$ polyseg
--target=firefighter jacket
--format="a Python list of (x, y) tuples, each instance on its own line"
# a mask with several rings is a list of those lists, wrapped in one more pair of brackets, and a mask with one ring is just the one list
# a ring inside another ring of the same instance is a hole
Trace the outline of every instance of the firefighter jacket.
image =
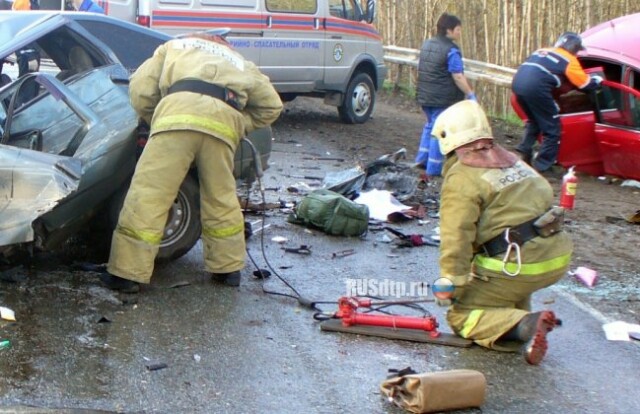
[(542, 94), (549, 94), (553, 89), (558, 88), (568, 82), (575, 87), (582, 90), (592, 90), (598, 88), (598, 83), (585, 72), (574, 55), (562, 48), (547, 48), (538, 50), (531, 55), (527, 59), (518, 69), (513, 79), (512, 84), (513, 91), (518, 95), (527, 96)]
[[(252, 130), (268, 126), (277, 119), (282, 109), (282, 103), (277, 93), (266, 76), (262, 74), (252, 62), (246, 60), (231, 48), (219, 43), (198, 38), (182, 38), (171, 40), (157, 48), (153, 56), (143, 63), (133, 75), (130, 82), (130, 97), (132, 105), (140, 117), (150, 125), (152, 134), (175, 130), (192, 130), (212, 135), (224, 141), (234, 150), (240, 139)], [(235, 93), (238, 110), (223, 101), (205, 94), (190, 92), (180, 92), (168, 94), (169, 89), (177, 80), (196, 79), (227, 88)]]
[[(441, 239), (440, 262), (441, 276), (459, 281), (471, 272), (472, 266), (476, 270), (487, 270), (501, 275), (503, 253), (493, 258), (486, 257), (480, 249), (481, 245), (504, 232), (507, 228), (512, 228), (542, 215), (551, 207), (553, 200), (553, 191), (547, 180), (526, 164), (519, 160), (509, 168), (493, 168), (473, 167), (462, 163), (456, 155), (451, 155), (445, 164), (440, 209), (440, 235)], [(521, 245), (522, 274), (539, 274), (555, 270), (569, 263), (572, 247), (571, 241), (563, 231), (548, 238), (537, 237)], [(508, 263), (512, 268), (516, 263)]]
[(437, 36), (424, 42), (421, 48), (419, 60), (418, 72), (417, 95), (418, 103), (422, 106), (445, 108), (464, 99), (464, 94), (456, 85), (448, 68), (448, 56), (452, 48), (460, 49), (456, 44), (445, 36)]

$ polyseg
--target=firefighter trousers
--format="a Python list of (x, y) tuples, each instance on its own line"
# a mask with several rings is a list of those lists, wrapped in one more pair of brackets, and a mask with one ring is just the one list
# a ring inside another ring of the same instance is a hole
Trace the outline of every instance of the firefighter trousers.
[(231, 147), (213, 136), (199, 132), (181, 130), (154, 134), (149, 140), (138, 163), (113, 236), (108, 271), (117, 276), (142, 283), (149, 283), (169, 212), (181, 185), (194, 161), (198, 169), (200, 192), (200, 206), (205, 270), (216, 273), (227, 273), (243, 269), (245, 261), (244, 221), (237, 196), (233, 168), (234, 151)]
[(517, 351), (521, 345), (520, 343), (502, 341), (498, 340), (512, 328), (519, 323), (521, 319), (531, 311), (531, 296), (534, 292), (553, 284), (562, 278), (567, 271), (567, 267), (536, 275), (520, 275), (512, 277), (482, 269), (475, 268), (475, 276), (466, 284), (463, 296), (447, 311), (447, 321), (454, 332), (460, 336), (471, 340), (484, 347), (501, 351)]

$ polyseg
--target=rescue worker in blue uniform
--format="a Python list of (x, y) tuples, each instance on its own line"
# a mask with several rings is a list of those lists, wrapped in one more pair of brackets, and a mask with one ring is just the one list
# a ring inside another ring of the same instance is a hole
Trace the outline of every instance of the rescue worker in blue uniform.
[[(559, 107), (553, 97), (553, 91), (568, 82), (576, 88), (583, 91), (589, 91), (598, 88), (603, 79), (598, 75), (590, 76), (584, 71), (576, 57), (579, 50), (584, 50), (581, 37), (577, 33), (567, 32), (559, 37), (553, 48), (545, 48), (534, 51), (518, 69), (512, 81), (512, 90), (519, 104), (528, 118), (526, 124), (523, 139), (516, 149), (523, 159), (531, 164), (537, 171), (542, 172), (549, 170), (556, 162), (558, 153), (561, 130), (559, 115)], [(534, 145), (540, 132), (543, 138), (538, 154), (532, 159)]]

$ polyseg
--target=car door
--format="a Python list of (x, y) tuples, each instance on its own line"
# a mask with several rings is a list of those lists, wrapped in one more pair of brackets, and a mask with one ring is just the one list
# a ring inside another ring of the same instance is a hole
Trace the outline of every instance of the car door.
[(330, 89), (343, 90), (351, 75), (351, 71), (355, 67), (356, 59), (366, 53), (367, 38), (365, 34), (368, 29), (367, 24), (361, 21), (363, 18), (361, 9), (354, 0), (328, 0), (328, 16), (325, 21), (325, 50), (324, 55), (325, 73), (324, 77), (325, 83)]
[[(605, 173), (625, 178), (640, 180), (640, 91), (622, 84), (606, 81), (606, 87), (610, 92), (611, 99), (606, 100), (602, 99), (597, 99), (596, 117), (597, 121), (594, 130), (595, 138), (599, 147)], [(640, 77), (637, 72), (629, 78), (637, 81)]]
[[(594, 100), (599, 96), (603, 97), (611, 92), (606, 90), (593, 94), (579, 91), (566, 82), (554, 92), (554, 98), (558, 104), (559, 108), (561, 127), (561, 137), (557, 163), (566, 168), (575, 167), (576, 171), (596, 176), (605, 174), (600, 146), (595, 136), (595, 125), (596, 121)], [(581, 63), (589, 67), (584, 69), (587, 73), (601, 76), (607, 79), (620, 80), (622, 71), (620, 64), (591, 59)], [(526, 115), (517, 102), (513, 93), (511, 99), (512, 106), (517, 115), (526, 122)], [(539, 135), (539, 140), (543, 139)]]
[(322, 81), (323, 73), (324, 44), (322, 40), (324, 36), (322, 28), (318, 4), (318, 0), (302, 0), (287, 2), (279, 0), (265, 0), (265, 11), (264, 15), (266, 26), (263, 39), (259, 43), (261, 51), (260, 56), (260, 68), (270, 79), (280, 93), (312, 92), (316, 87), (317, 83)]

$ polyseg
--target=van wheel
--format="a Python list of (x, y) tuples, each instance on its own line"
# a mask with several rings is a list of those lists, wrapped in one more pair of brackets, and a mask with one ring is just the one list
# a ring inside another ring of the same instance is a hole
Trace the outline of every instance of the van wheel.
[(340, 119), (344, 122), (350, 124), (360, 124), (365, 122), (369, 119), (375, 104), (375, 91), (373, 82), (370, 76), (365, 73), (357, 73), (350, 81), (345, 95), (344, 102), (338, 108)]
[[(170, 209), (156, 261), (165, 262), (174, 260), (186, 254), (197, 242), (201, 234), (199, 195), (199, 189), (197, 179), (188, 174), (181, 185), (177, 195)], [(109, 220), (113, 230), (116, 226), (128, 187), (128, 185), (121, 189), (113, 199), (109, 209)]]

